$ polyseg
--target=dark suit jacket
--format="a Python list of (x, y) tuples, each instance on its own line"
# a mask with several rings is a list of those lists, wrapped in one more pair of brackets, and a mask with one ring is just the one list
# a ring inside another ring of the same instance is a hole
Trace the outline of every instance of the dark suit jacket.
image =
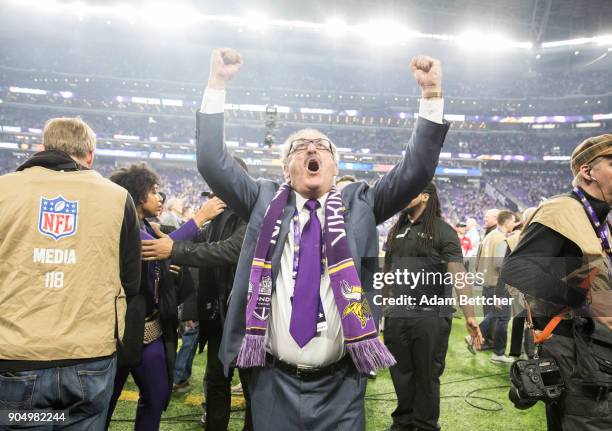
[[(237, 356), (245, 331), (245, 313), (247, 302), (248, 283), (253, 255), (266, 209), (280, 185), (270, 180), (251, 178), (233, 159), (224, 142), (224, 114), (207, 114), (197, 113), (197, 166), (204, 179), (215, 193), (242, 218), (248, 222), (246, 233), (236, 273), (227, 317), (225, 323), (219, 356), (227, 372)], [(345, 209), (345, 221), (349, 246), (356, 268), (360, 274), (362, 257), (377, 257), (379, 245), (376, 225), (383, 222), (405, 207), (433, 178), (444, 139), (448, 130), (448, 124), (438, 124), (419, 117), (406, 149), (404, 158), (388, 173), (372, 186), (364, 182), (358, 182), (347, 185), (341, 193)], [(276, 247), (272, 258), (273, 290), (280, 267), (280, 260), (284, 243), (295, 207), (295, 193), (292, 193), (283, 214), (278, 242), (281, 246)]]
[[(199, 268), (197, 299), (198, 317), (189, 317), (193, 320), (207, 321), (205, 303), (215, 298), (219, 305), (219, 318), (224, 321), (227, 310), (227, 302), (233, 285), (235, 273), (246, 228), (246, 223), (234, 212), (228, 208), (205, 227), (202, 236), (202, 242), (182, 241), (174, 241), (171, 258), (172, 262), (184, 266), (191, 266)], [(188, 320), (184, 316), (183, 320)]]

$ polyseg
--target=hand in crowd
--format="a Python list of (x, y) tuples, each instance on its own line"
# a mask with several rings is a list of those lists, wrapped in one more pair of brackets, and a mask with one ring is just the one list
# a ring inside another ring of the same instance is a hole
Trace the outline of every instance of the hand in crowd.
[(214, 49), (211, 55), (210, 71), (208, 85), (209, 88), (220, 90), (224, 90), (228, 82), (233, 79), (243, 64), (242, 56), (235, 50), (230, 48), (220, 48), (218, 49)]
[(481, 347), (484, 341), (483, 337), (481, 333), (479, 325), (474, 317), (467, 317), (466, 320), (466, 327), (471, 338), (472, 345), (476, 350), (480, 350)]
[(199, 228), (205, 223), (212, 220), (224, 211), (227, 205), (217, 197), (212, 198), (207, 200), (199, 209), (194, 216), (194, 220)]
[(173, 240), (168, 236), (159, 239), (153, 240), (142, 240), (142, 244), (141, 248), (142, 252), (142, 260), (146, 261), (150, 261), (161, 260), (169, 258), (171, 254), (173, 245)]

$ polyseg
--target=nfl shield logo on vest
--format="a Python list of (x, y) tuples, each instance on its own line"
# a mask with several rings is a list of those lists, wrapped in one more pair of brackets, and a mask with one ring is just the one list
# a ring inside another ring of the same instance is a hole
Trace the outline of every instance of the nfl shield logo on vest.
[(74, 235), (77, 229), (78, 201), (69, 201), (64, 199), (61, 195), (52, 199), (41, 197), (38, 229), (41, 234), (48, 236), (56, 240)]

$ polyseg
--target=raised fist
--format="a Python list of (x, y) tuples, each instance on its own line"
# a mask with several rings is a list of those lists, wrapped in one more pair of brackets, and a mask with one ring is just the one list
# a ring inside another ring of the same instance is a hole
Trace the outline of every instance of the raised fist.
[(442, 87), (441, 85), (442, 73), (441, 64), (439, 60), (426, 56), (418, 56), (411, 59), (410, 66), (411, 70), (416, 81), (423, 91), (441, 91)]
[(234, 77), (243, 64), (242, 56), (235, 50), (230, 48), (220, 48), (218, 49), (214, 49), (211, 55), (210, 71), (208, 85), (209, 88), (218, 89), (225, 89), (227, 82), (234, 78)]

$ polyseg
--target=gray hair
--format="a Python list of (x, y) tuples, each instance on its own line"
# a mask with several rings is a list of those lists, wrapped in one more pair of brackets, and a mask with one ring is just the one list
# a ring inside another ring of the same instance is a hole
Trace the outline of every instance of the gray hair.
[(47, 121), (44, 127), (42, 140), (45, 150), (59, 150), (78, 158), (84, 158), (95, 150), (96, 146), (96, 135), (89, 126), (81, 118), (76, 117), (72, 118), (54, 118)]
[(305, 128), (294, 132), (290, 134), (284, 142), (281, 148), (281, 159), (284, 167), (288, 164), (289, 151), (292, 143), (296, 138), (303, 134), (308, 133), (318, 133), (321, 137), (330, 141), (333, 152), (333, 157), (337, 166), (339, 163), (339, 156), (337, 148), (331, 139), (326, 135), (322, 132), (316, 129), (310, 128)]

